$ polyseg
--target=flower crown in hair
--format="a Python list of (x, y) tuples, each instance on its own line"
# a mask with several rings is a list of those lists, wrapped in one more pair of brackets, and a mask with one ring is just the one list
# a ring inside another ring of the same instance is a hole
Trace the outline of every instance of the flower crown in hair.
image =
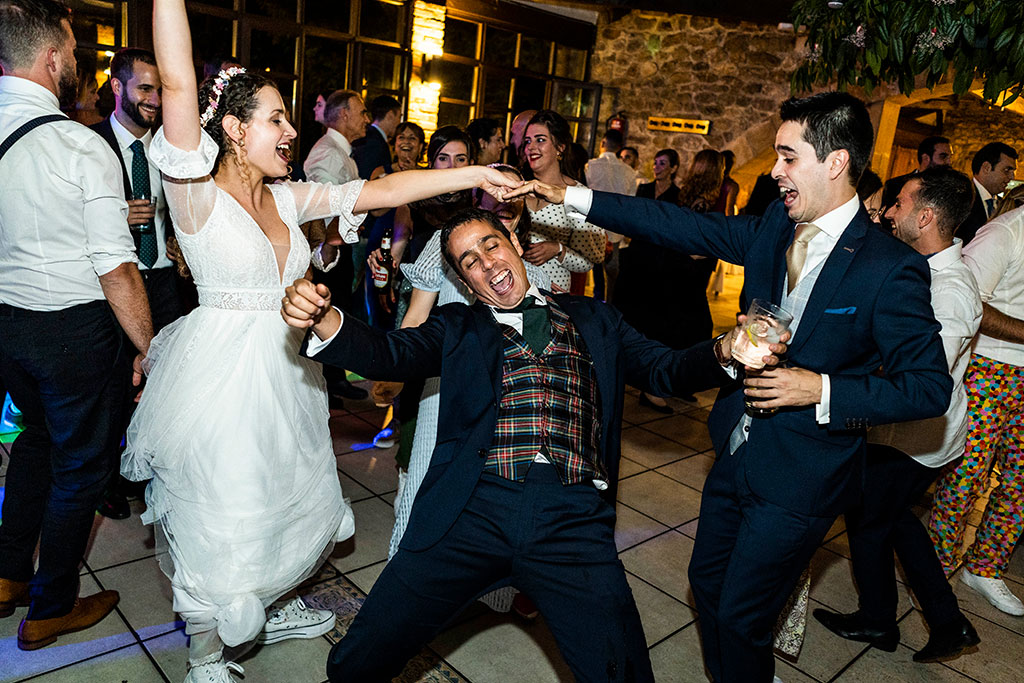
[(224, 89), (228, 82), (232, 77), (246, 72), (245, 67), (233, 66), (219, 72), (215, 78), (212, 87), (213, 94), (209, 97), (207, 106), (201, 115), (200, 120), (201, 125), (204, 126), (213, 118), (217, 111), (220, 98)]

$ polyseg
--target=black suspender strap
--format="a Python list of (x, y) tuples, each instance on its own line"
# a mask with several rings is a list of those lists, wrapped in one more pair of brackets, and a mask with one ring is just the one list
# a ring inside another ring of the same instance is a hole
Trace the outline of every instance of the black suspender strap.
[(0, 158), (1, 160), (8, 150), (21, 138), (32, 130), (41, 125), (62, 120), (66, 120), (69, 118), (62, 114), (52, 114), (38, 117), (27, 122), (18, 128), (5, 139), (0, 146)]

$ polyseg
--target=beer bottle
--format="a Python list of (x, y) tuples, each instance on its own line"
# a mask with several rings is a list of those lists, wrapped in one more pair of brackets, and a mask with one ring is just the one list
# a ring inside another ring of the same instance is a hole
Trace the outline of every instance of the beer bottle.
[(375, 288), (379, 290), (383, 290), (390, 285), (394, 266), (394, 262), (391, 253), (391, 247), (393, 228), (389, 226), (386, 230), (381, 242), (380, 251), (380, 258), (375, 261), (372, 270), (372, 277)]

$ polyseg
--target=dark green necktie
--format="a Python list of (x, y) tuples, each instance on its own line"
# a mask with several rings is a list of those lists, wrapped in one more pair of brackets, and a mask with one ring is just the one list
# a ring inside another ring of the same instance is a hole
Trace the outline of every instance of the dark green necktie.
[[(132, 194), (135, 199), (151, 199), (151, 192), (149, 170), (142, 140), (137, 140), (129, 146), (133, 153), (132, 168)], [(140, 236), (139, 251), (139, 259), (147, 268), (151, 268), (155, 263), (158, 257), (158, 251), (154, 224), (136, 226)]]
[(548, 307), (540, 305), (534, 297), (528, 295), (519, 305), (509, 311), (523, 314), (523, 337), (532, 351), (537, 355), (541, 355), (551, 339), (551, 332), (548, 314)]
[(991, 218), (994, 211), (994, 198), (989, 198), (985, 200), (987, 212), (986, 212), (988, 217)]

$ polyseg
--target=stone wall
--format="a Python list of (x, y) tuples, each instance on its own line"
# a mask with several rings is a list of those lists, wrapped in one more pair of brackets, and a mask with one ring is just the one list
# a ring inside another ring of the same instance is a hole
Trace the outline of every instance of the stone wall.
[[(764, 171), (778, 123), (778, 104), (790, 96), (789, 76), (800, 61), (795, 33), (744, 22), (729, 22), (694, 16), (635, 11), (615, 21), (600, 20), (591, 65), (592, 80), (603, 84), (601, 124), (617, 111), (625, 110), (629, 118), (628, 144), (638, 147), (644, 170), (650, 175), (654, 152), (668, 146), (680, 152), (684, 172), (695, 153), (703, 148), (732, 149), (737, 155), (738, 180), (747, 192), (756, 174)], [(710, 119), (709, 135), (681, 134), (647, 130), (648, 116)]]
[(1024, 178), (1024, 116), (1011, 110), (1001, 110), (972, 95), (967, 95), (954, 99), (952, 107), (946, 112), (943, 122), (943, 134), (950, 138), (954, 151), (954, 166), (967, 174), (971, 173), (970, 166), (973, 156), (981, 147), (990, 142), (1003, 142), (1014, 148), (1022, 156), (1018, 163), (1017, 178)]

